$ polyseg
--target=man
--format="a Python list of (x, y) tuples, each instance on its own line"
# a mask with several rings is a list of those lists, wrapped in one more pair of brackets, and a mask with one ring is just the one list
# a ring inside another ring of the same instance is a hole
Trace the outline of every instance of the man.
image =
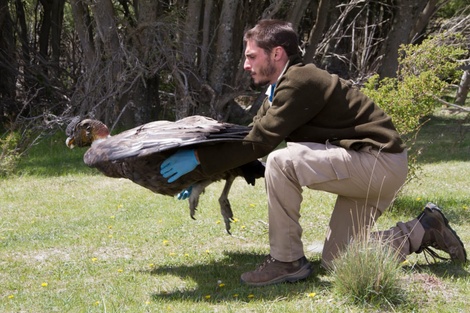
[[(327, 268), (332, 267), (332, 262), (351, 240), (368, 230), (390, 204), (407, 177), (407, 152), (389, 116), (376, 106), (373, 101), (338, 77), (316, 67), (312, 64), (303, 64), (298, 50), (298, 37), (290, 23), (276, 20), (262, 20), (244, 35), (246, 60), (244, 66), (256, 85), (269, 85), (267, 97), (253, 120), (252, 127), (245, 143), (227, 143), (190, 150), (180, 150), (162, 163), (161, 174), (172, 182), (198, 166), (208, 174), (236, 167), (268, 154), (265, 177), (268, 200), (270, 254), (256, 271), (244, 273), (241, 277), (243, 283), (258, 286), (304, 279), (312, 273), (312, 267), (305, 257), (301, 240), (302, 230), (299, 220), (302, 197), (302, 187), (338, 194), (322, 253), (322, 265)], [(387, 238), (403, 257), (431, 246), (449, 253), (452, 260), (466, 262), (466, 254), (463, 244), (439, 209), (430, 203), (417, 219), (404, 223), (398, 223), (396, 227), (381, 233), (381, 237)], [(287, 148), (274, 150), (283, 140), (287, 142)]]

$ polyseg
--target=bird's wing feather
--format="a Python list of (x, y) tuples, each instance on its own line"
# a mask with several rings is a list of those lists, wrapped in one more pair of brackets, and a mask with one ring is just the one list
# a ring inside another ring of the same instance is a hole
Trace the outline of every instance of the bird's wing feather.
[(200, 116), (192, 116), (175, 122), (163, 121), (158, 121), (149, 123), (126, 131), (102, 141), (94, 143), (85, 155), (84, 159), (86, 164), (90, 166), (100, 163), (120, 160), (135, 157), (143, 157), (177, 148), (186, 147), (203, 144), (209, 144), (222, 141), (242, 141), (249, 132), (250, 127), (237, 125), (228, 123), (221, 123), (209, 118)]

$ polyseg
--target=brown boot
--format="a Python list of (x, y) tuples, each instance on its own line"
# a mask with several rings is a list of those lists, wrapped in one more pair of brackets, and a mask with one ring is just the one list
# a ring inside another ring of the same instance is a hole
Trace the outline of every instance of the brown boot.
[(241, 276), (241, 282), (253, 286), (262, 286), (286, 282), (293, 282), (307, 278), (313, 272), (311, 265), (304, 256), (298, 260), (293, 262), (282, 262), (275, 259), (270, 255), (268, 255), (264, 262), (254, 271), (243, 273)]
[(467, 259), (467, 255), (464, 246), (462, 242), (454, 230), (450, 227), (447, 219), (444, 215), (439, 207), (432, 203), (428, 203), (421, 214), (417, 217), (425, 230), (425, 232), (421, 246), (416, 253), (419, 253), (423, 251), (429, 252), (434, 257), (441, 259), (448, 260), (441, 257), (434, 251), (429, 248), (432, 247), (447, 252), (450, 256), (452, 261), (465, 263)]

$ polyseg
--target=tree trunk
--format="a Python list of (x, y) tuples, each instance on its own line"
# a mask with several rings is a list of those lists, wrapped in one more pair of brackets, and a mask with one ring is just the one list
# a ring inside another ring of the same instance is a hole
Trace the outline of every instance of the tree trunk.
[[(227, 69), (227, 65), (232, 63), (232, 52), (233, 44), (232, 40), (235, 21), (235, 17), (239, 0), (224, 0), (220, 17), (220, 24), (217, 33), (217, 38), (215, 60), (210, 77), (210, 84), (217, 95), (221, 94), (225, 83), (230, 75), (231, 68)], [(218, 103), (214, 113), (212, 113), (213, 117), (219, 120), (224, 120), (228, 117), (224, 113), (224, 109), (227, 103)]]
[(470, 89), (470, 70), (465, 70), (463, 73), (459, 87), (456, 95), (455, 102), (457, 105), (464, 106)]
[(210, 49), (210, 44), (212, 33), (210, 26), (210, 22), (212, 17), (213, 4), (213, 0), (206, 0), (205, 3), (203, 15), (202, 37), (201, 48), (201, 58), (199, 66), (200, 71), (201, 75), (201, 79), (206, 80), (209, 72), (208, 65), (209, 67), (208, 61), (208, 57)]
[[(287, 20), (292, 23), (294, 29), (297, 29), (302, 18), (305, 14), (305, 12), (308, 7), (312, 1), (310, 0), (297, 0), (299, 1), (294, 1), (292, 8), (289, 12), (288, 15)], [(324, 3), (327, 0), (323, 0)]]
[[(400, 45), (409, 43), (410, 34), (418, 14), (420, 14), (414, 9), (421, 6), (419, 4), (415, 4), (407, 0), (397, 0), (394, 10), (395, 18), (394, 16), (392, 27), (389, 33), (385, 46), (385, 52), (383, 58), (384, 61), (378, 71), (381, 78), (388, 77), (396, 77), (398, 66), (398, 53)], [(428, 0), (420, 0), (421, 2)]]
[[(135, 89), (131, 92), (134, 105), (132, 109), (133, 113), (133, 120), (128, 122), (133, 126), (142, 124), (158, 119), (161, 109), (159, 94), (159, 71), (147, 71), (142, 78), (137, 81)], [(137, 28), (140, 30), (137, 35), (141, 46), (138, 50), (139, 54), (138, 58), (148, 67), (151, 67), (152, 58), (148, 55), (152, 52), (154, 40), (153, 42), (155, 27), (150, 26), (155, 24), (155, 20), (158, 13), (158, 2), (154, 1), (139, 1), (138, 5)]]
[(51, 53), (51, 57), (55, 79), (59, 79), (60, 71), (60, 60), (61, 50), (60, 46), (61, 42), (61, 37), (63, 21), (64, 8), (65, 0), (53, 0), (51, 8), (51, 21), (52, 19), (51, 28), (51, 35), (50, 39)]
[(96, 54), (95, 47), (93, 39), (93, 35), (91, 27), (92, 24), (90, 14), (87, 7), (82, 0), (71, 0), (72, 14), (74, 18), (75, 28), (79, 38), (84, 57), (85, 64), (85, 68), (90, 69), (92, 68), (96, 58)]
[(410, 34), (409, 38), (409, 42), (415, 42), (420, 39), (421, 35), (425, 29), (429, 22), (432, 16), (436, 13), (439, 0), (430, 0), (428, 1), (420, 1), (420, 4), (423, 8), (420, 13), (414, 26)]
[(308, 41), (304, 57), (304, 62), (309, 63), (313, 62), (313, 60), (317, 46), (318, 42), (321, 40), (323, 32), (327, 22), (330, 2), (329, 0), (319, 0), (316, 16), (316, 20), (310, 32)]
[(13, 21), (12, 21), (8, 5), (8, 0), (0, 0), (0, 73), (1, 77), (0, 82), (0, 131), (3, 131), (7, 119), (13, 119), (17, 112), (13, 112), (15, 107), (11, 105), (15, 101), (16, 85), (17, 61), (14, 57), (15, 53), (15, 45), (13, 29)]
[(52, 3), (50, 3), (50, 0), (39, 0), (43, 8), (43, 17), (40, 28), (39, 35), (39, 55), (41, 59), (39, 63), (46, 64), (48, 60), (48, 53), (50, 33), (51, 26), (52, 22), (51, 18), (52, 10)]
[[(98, 1), (94, 1), (90, 8), (95, 16), (95, 20), (97, 28), (97, 32), (101, 41), (105, 55), (105, 58), (112, 59), (113, 55), (120, 50), (119, 44), (119, 40), (115, 21), (114, 10), (111, 0), (102, 0)], [(119, 72), (119, 68), (115, 68), (115, 70), (113, 73), (113, 78), (115, 78)]]

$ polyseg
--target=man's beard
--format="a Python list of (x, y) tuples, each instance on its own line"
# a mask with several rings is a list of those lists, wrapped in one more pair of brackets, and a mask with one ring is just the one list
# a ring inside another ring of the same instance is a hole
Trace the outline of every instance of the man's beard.
[(264, 77), (266, 78), (264, 79), (254, 83), (255, 86), (264, 86), (270, 83), (270, 79), (268, 77), (275, 73), (276, 69), (272, 64), (271, 60), (269, 58), (267, 64), (267, 65), (259, 69), (259, 76)]

